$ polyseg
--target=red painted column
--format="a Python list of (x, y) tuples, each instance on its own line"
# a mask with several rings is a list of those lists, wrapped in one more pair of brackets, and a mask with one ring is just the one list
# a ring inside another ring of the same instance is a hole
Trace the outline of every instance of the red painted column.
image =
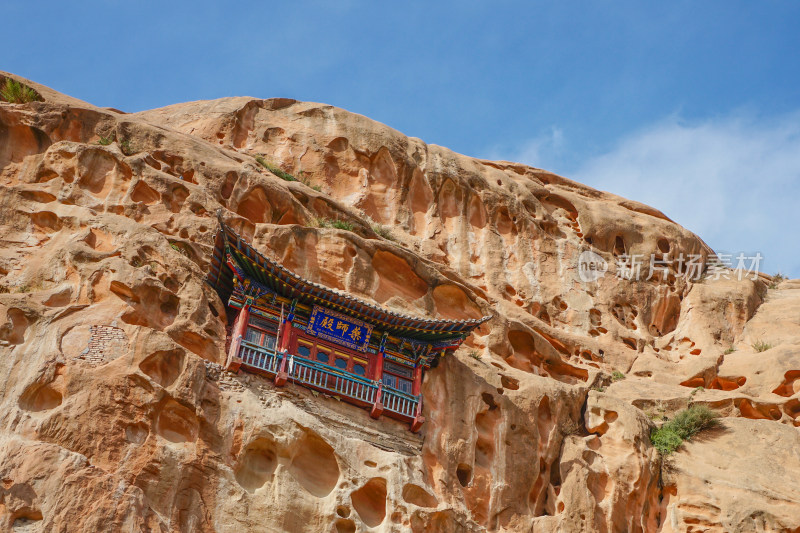
[(249, 319), (250, 307), (250, 303), (245, 303), (237, 317), (230, 347), (225, 367), (230, 371), (237, 372), (242, 364), (242, 360), (239, 355), (239, 351), (242, 339), (245, 333)]
[(422, 365), (416, 365), (414, 372), (414, 379), (412, 389), (412, 394), (416, 396), (420, 394), (421, 389), (422, 377)]
[(417, 432), (422, 426), (425, 420), (422, 414), (422, 397), (421, 393), (422, 375), (422, 365), (418, 364), (415, 368), (412, 390), (413, 395), (416, 396), (418, 401), (414, 420), (412, 421), (411, 428), (411, 432)]
[(370, 416), (376, 419), (380, 417), (384, 409), (382, 402), (382, 380), (384, 357), (384, 351), (379, 351), (376, 358), (375, 367), (374, 380), (378, 382), (378, 388), (377, 390), (374, 404), (370, 412)]
[(287, 371), (289, 355), (288, 350), (290, 344), (292, 329), (293, 329), (291, 320), (285, 319), (282, 328), (280, 339), (280, 345), (278, 348), (279, 352), (283, 353), (283, 358), (281, 361), (280, 366), (274, 381), (277, 386), (284, 386), (288, 379), (288, 371)]
[(291, 338), (291, 335), (293, 327), (291, 322), (285, 319), (282, 325), (282, 329), (280, 341), (280, 346), (277, 348), (281, 351), (288, 350)]

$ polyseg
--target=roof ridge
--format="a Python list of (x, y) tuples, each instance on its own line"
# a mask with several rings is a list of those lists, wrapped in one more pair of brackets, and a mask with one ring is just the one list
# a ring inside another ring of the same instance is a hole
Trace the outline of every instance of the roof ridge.
[(426, 322), (431, 325), (458, 324), (477, 327), (492, 318), (491, 314), (477, 319), (466, 319), (462, 320), (413, 316), (391, 310), (352, 295), (348, 292), (335, 289), (307, 279), (295, 273), (278, 262), (266, 256), (253, 246), (248, 240), (244, 238), (223, 221), (220, 210), (217, 214), (221, 229), (226, 242), (225, 229), (236, 237), (238, 242), (242, 242), (266, 262), (293, 277), (300, 282), (307, 284), (315, 288), (335, 294), (346, 299), (373, 309), (380, 312), (403, 319)]

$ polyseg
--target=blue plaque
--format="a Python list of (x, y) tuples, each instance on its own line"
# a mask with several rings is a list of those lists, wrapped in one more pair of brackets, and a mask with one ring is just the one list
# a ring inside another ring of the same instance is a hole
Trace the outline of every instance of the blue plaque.
[(308, 324), (307, 333), (322, 339), (333, 342), (357, 351), (366, 352), (368, 347), (372, 331), (372, 326), (362, 321), (319, 306), (314, 306)]

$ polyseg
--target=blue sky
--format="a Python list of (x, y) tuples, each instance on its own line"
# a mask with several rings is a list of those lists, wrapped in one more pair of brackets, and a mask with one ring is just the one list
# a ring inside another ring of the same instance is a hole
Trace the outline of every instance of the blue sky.
[(522, 161), (655, 206), (723, 252), (762, 252), (766, 272), (782, 271), (800, 278), (800, 214), (800, 1), (727, 1), (443, 2), (172, 2), (38, 2), (33, 13), (30, 2), (11, 1), (4, 4), (6, 42), (0, 67), (95, 104), (136, 111), (184, 101), (238, 95), (265, 97), (282, 96), (329, 103), (379, 120), (407, 134), (472, 156)]

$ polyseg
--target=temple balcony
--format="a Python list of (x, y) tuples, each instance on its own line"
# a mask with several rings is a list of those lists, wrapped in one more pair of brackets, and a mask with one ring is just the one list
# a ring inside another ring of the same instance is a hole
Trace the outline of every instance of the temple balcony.
[(370, 410), (370, 414), (376, 418), (383, 414), (392, 418), (411, 423), (419, 419), (420, 395), (415, 396), (401, 391), (383, 383), (374, 381), (323, 363), (305, 358), (295, 354), (283, 353), (239, 338), (237, 353), (243, 369), (266, 375), (274, 379), (276, 384), (281, 385), (287, 381), (341, 398), (347, 402)]
[(276, 386), (282, 386), (289, 382), (342, 399), (347, 403), (367, 409), (373, 418), (387, 417), (410, 424), (411, 432), (419, 432), (424, 422), (422, 411), (422, 383), (425, 372), (434, 367), (439, 358), (452, 354), (474, 329), (489, 320), (489, 316), (466, 318), (462, 320), (413, 316), (390, 310), (343, 292), (304, 279), (260, 252), (223, 222), (220, 215), (220, 225), (216, 238), (208, 280), (227, 304), (230, 344), (225, 365), (227, 370), (259, 373), (273, 379)]

